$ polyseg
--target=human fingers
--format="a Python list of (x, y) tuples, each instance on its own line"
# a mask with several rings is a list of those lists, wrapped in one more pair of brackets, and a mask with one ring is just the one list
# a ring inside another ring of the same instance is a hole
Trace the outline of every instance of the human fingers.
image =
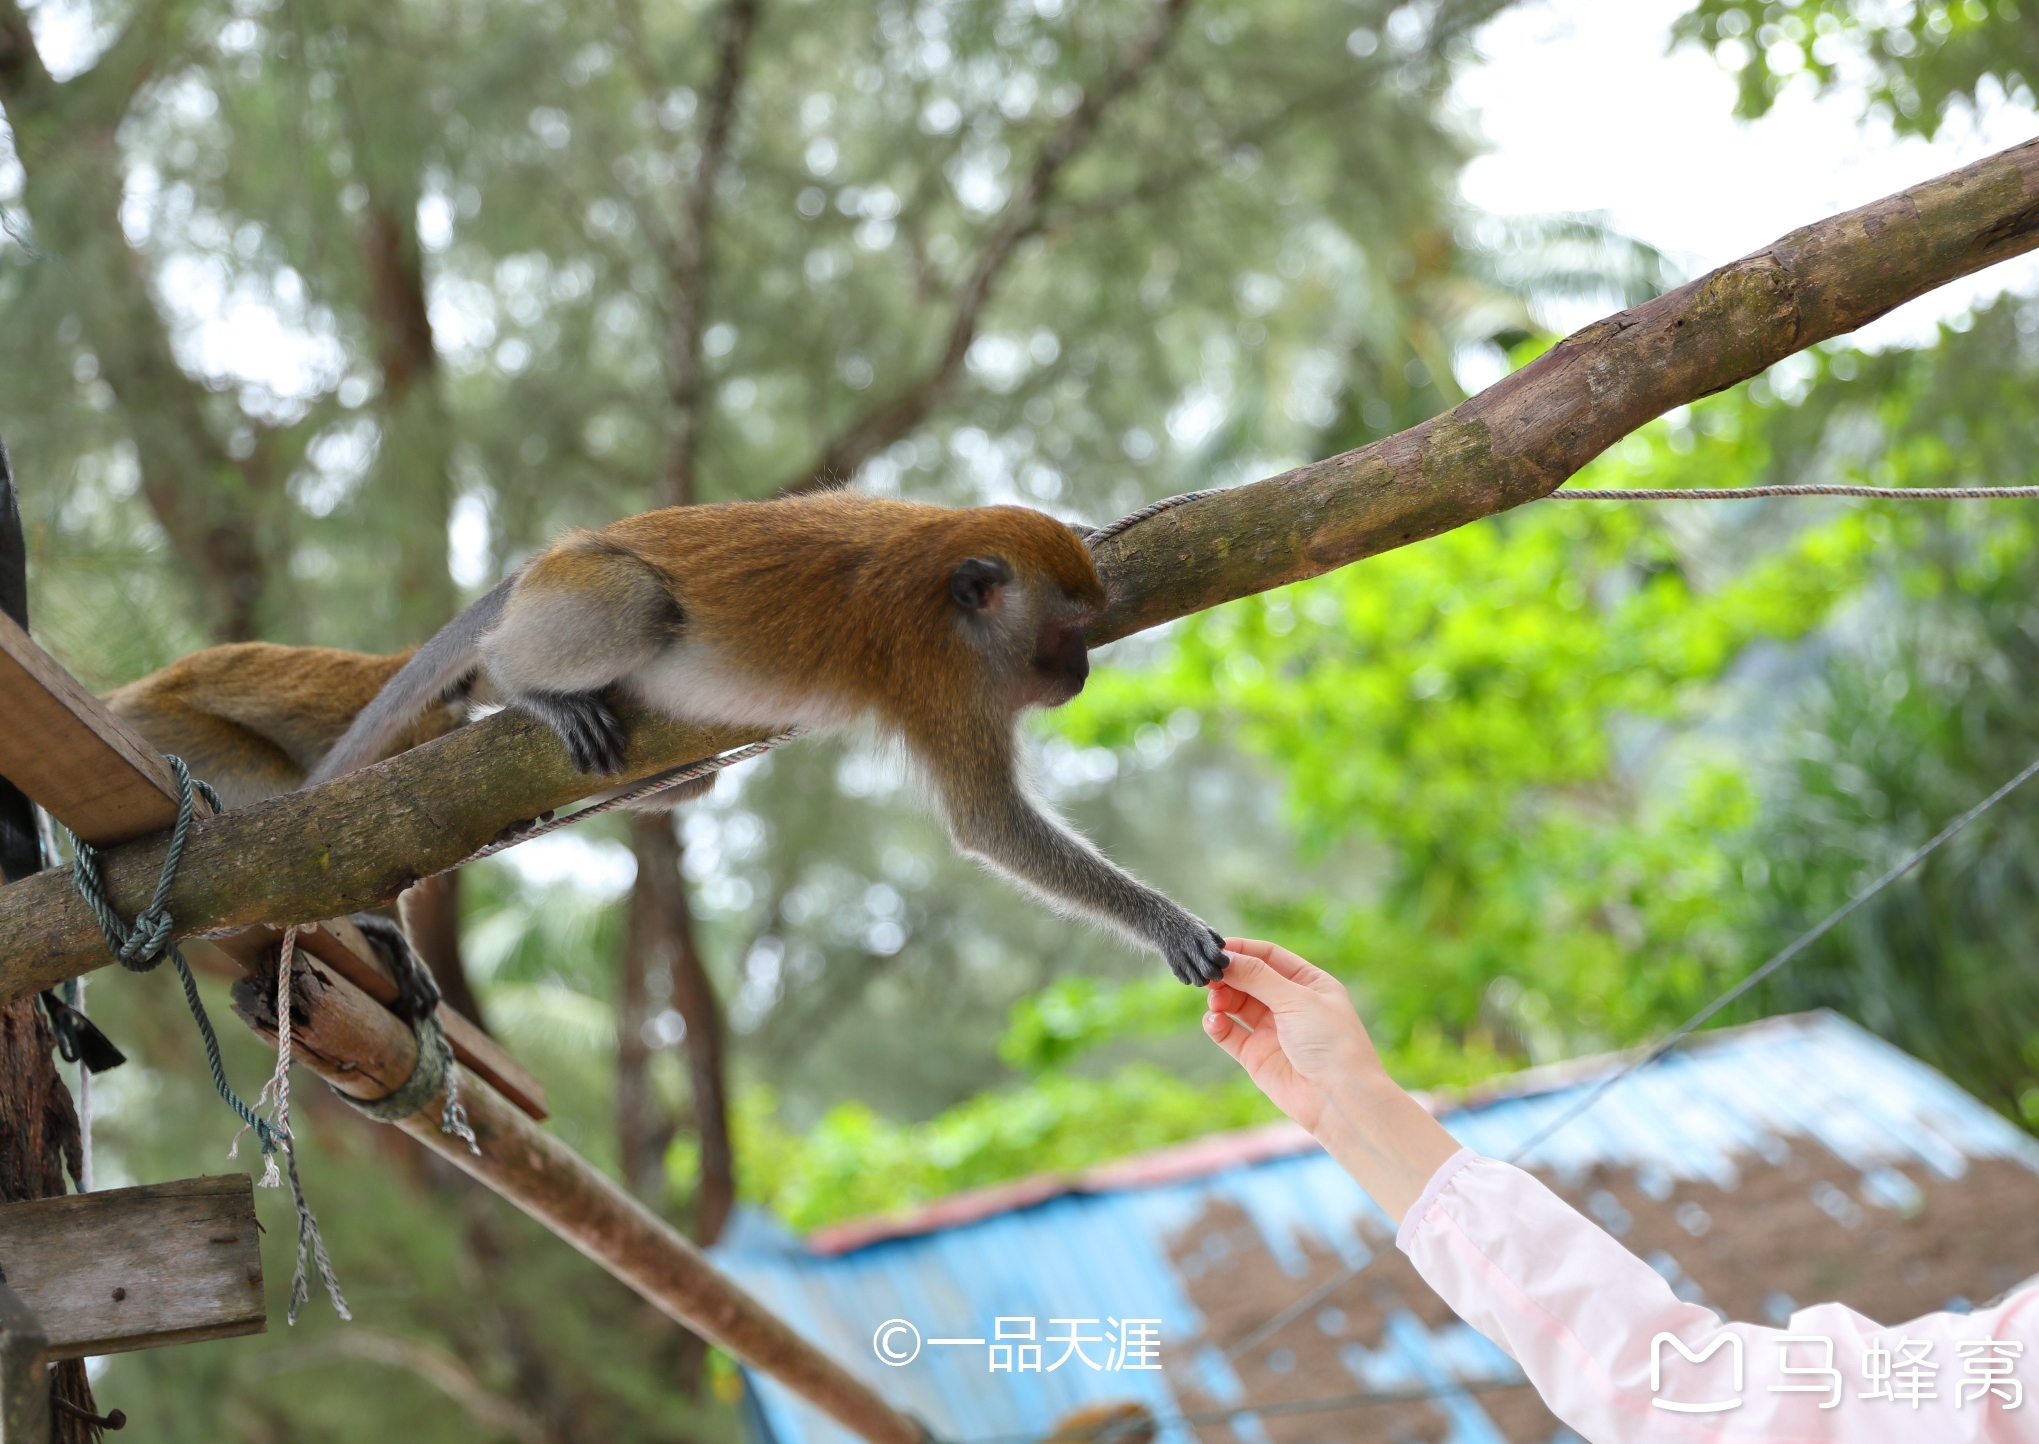
[(1292, 1007), (1316, 998), (1309, 989), (1285, 976), (1260, 957), (1248, 952), (1234, 953), (1223, 977), (1226, 986), (1241, 993), (1246, 994), (1275, 1009), (1287, 1005)]
[(1250, 939), (1226, 939), (1226, 948), (1230, 951), (1242, 953), (1257, 958), (1282, 976), (1307, 986), (1316, 978), (1329, 976), (1306, 959), (1274, 943)]
[(1225, 1012), (1213, 1010), (1203, 1016), (1202, 1023), (1205, 1033), (1235, 1058), (1250, 1031)]
[(1203, 1020), (1206, 1033), (1237, 1061), (1257, 1085), (1265, 1089), (1278, 1086), (1271, 1068), (1287, 1073), (1288, 1064), (1273, 1028), (1252, 1029), (1222, 1013), (1206, 1013)]
[(1221, 982), (1210, 986), (1208, 994), (1208, 1009), (1210, 1013), (1234, 1015), (1250, 1027), (1258, 1029), (1272, 1018), (1265, 1004)]

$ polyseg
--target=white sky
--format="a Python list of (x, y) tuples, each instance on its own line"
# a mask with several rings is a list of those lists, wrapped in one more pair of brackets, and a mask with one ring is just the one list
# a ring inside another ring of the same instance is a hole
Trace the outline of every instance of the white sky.
[[(1883, 196), (2039, 134), (2039, 116), (2004, 104), (1971, 125), (1957, 117), (1932, 144), (1858, 122), (1859, 102), (1844, 93), (1820, 102), (1790, 91), (1767, 118), (1747, 125), (1733, 119), (1734, 82), (1708, 54), (1688, 48), (1666, 55), (1670, 24), (1690, 0), (1537, 0), (1494, 21), (1480, 39), (1489, 64), (1468, 71), (1457, 91), (1493, 147), (1464, 176), (1463, 191), (1472, 204), (1502, 215), (1600, 210), (1620, 229), (1663, 250), (1695, 274), (1750, 252), (1800, 225)], [(2004, 288), (2039, 289), (2039, 260), (2027, 256), (1921, 298), (1860, 333), (1872, 345), (1926, 338), (1939, 318)]]

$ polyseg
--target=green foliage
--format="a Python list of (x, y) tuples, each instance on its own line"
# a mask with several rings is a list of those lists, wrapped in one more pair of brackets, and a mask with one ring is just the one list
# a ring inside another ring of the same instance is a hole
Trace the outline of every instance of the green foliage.
[(1172, 1033), (1196, 1023), (1204, 1008), (1204, 994), (1167, 977), (1147, 977), (1113, 987), (1081, 975), (1062, 978), (1047, 988), (1021, 999), (1012, 1009), (998, 1055), (1009, 1067), (1034, 1072), (1055, 1068), (1106, 1039)]
[(1705, 47), (1738, 79), (1738, 113), (1749, 118), (1764, 116), (1787, 85), (1809, 81), (1823, 92), (1846, 86), (1863, 94), (1871, 111), (1890, 121), (1898, 131), (1933, 136), (1954, 108), (2004, 96), (2025, 108), (2034, 104), (2034, 79), (2039, 76), (2039, 34), (2022, 0), (1919, 0), (1901, 4), (1865, 0), (1704, 0), (1674, 25), (1675, 40)]
[[(1316, 959), (1358, 978), (1393, 1046), (1425, 1051), (1418, 1029), (1438, 1026), (1459, 1037), (1507, 1033), (1534, 1052), (1630, 1037), (1702, 995), (1735, 961), (1734, 917), (1720, 906), (1728, 868), (1720, 844), (1752, 821), (1753, 801), (1731, 758), (1696, 734), (1657, 774), (1621, 763), (1621, 751), (1660, 753), (1713, 715), (1731, 668), (1753, 643), (1801, 638), (1862, 581), (1883, 526), (1872, 514), (1846, 511), (1721, 567), (1644, 508), (1546, 502), (1188, 622), (1158, 666), (1103, 676), (1059, 721), (1076, 741), (1124, 745), (1184, 707), (1278, 768), (1305, 855), (1342, 858), (1340, 883), (1325, 895), (1251, 907), (1257, 922)], [(1779, 405), (1742, 389), (1632, 438), (1582, 476), (1580, 486), (1730, 485), (1771, 462), (1764, 418)], [(1428, 1082), (1459, 1065), (1433, 1056), (1416, 1072)], [(1082, 998), (1091, 1019), (1111, 1015), (1115, 1000)]]
[[(1894, 513), (1894, 544), (1858, 604), (1854, 639), (1844, 638), (1785, 727), (1764, 770), (1765, 815), (1740, 868), (1756, 902), (1751, 943), (1782, 942), (2039, 756), (2039, 553), (2030, 503), (2009, 502)], [(2039, 982), (2029, 964), (2039, 937), (2039, 802), (2027, 785), (1920, 871), (1895, 886), (1766, 989), (1761, 1008), (1832, 1006), (1851, 1014), (2028, 1124), (2039, 1123)], [(1802, 411), (1817, 443), (1833, 451), (1868, 412), (1877, 418), (1876, 445), (1853, 444), (1869, 460), (1856, 473), (1903, 485), (2032, 484), (2039, 437), (2039, 320), (2028, 301), (2004, 299), (1927, 350), (1876, 357), (1856, 378), (1816, 390)]]
[(1042, 1172), (1072, 1173), (1105, 1160), (1221, 1130), (1269, 1121), (1279, 1115), (1242, 1076), (1211, 1087), (1196, 1087), (1151, 1066), (1129, 1066), (1102, 1080), (1050, 1073), (1015, 1091), (983, 1094), (919, 1124), (901, 1125), (858, 1103), (840, 1103), (803, 1136), (787, 1132), (775, 1117), (776, 1101), (766, 1089), (747, 1094), (737, 1110), (737, 1134), (745, 1161), (743, 1193), (796, 1228), (813, 1228), (839, 1220), (902, 1209), (956, 1192)]

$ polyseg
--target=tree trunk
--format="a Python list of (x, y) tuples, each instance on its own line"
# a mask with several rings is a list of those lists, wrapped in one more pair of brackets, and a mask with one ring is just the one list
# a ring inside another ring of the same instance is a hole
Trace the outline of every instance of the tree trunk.
[(670, 993), (670, 961), (679, 946), (677, 920), (667, 900), (674, 887), (660, 875), (670, 864), (671, 847), (661, 847), (660, 838), (671, 836), (671, 819), (663, 815), (631, 814), (631, 838), (637, 862), (620, 962), (616, 1079), (614, 1101), (620, 1170), (630, 1191), (656, 1208), (664, 1193), (664, 1152), (675, 1130), (674, 1120), (657, 1104), (649, 1069), (655, 1048), (647, 1033)]
[(734, 1200), (732, 1153), (729, 1140), (719, 1008), (697, 948), (682, 863), (683, 848), (669, 815), (638, 813), (631, 816), (632, 845), (638, 861), (625, 948), (621, 995), (617, 1100), (619, 1135), (625, 1176), (635, 1192), (651, 1201), (663, 1184), (662, 1156), (675, 1128), (671, 1120), (659, 1117), (649, 1089), (648, 1065), (654, 1049), (646, 1030), (669, 1006), (685, 1022), (684, 1043), (701, 1151), (696, 1197), (695, 1236), (704, 1247), (718, 1238)]
[[(669, 1006), (681, 1016), (699, 1144), (693, 1233), (703, 1247), (718, 1238), (734, 1200), (733, 1157), (728, 1133), (719, 1010), (695, 943), (687, 882), (682, 871), (683, 849), (671, 815), (638, 813), (631, 816), (632, 843), (638, 866), (623, 957), (616, 1104), (624, 1177), (634, 1192), (655, 1204), (665, 1186), (664, 1154), (675, 1130), (674, 1120), (661, 1114), (651, 1093), (649, 1067), (654, 1050), (645, 1027)], [(689, 1392), (698, 1392), (706, 1357), (707, 1342), (690, 1330), (676, 1330), (671, 1358), (675, 1376)]]

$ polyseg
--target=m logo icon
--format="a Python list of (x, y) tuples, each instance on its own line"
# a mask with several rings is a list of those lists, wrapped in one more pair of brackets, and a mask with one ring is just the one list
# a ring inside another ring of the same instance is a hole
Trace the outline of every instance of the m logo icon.
[(1660, 1390), (1664, 1345), (1668, 1344), (1690, 1364), (1701, 1365), (1724, 1346), (1732, 1346), (1734, 1398), (1707, 1402), (1680, 1402), (1658, 1398), (1651, 1400), (1653, 1407), (1683, 1413), (1711, 1413), (1739, 1407), (1743, 1401), (1739, 1396), (1744, 1386), (1743, 1340), (1734, 1333), (1722, 1333), (1697, 1353), (1688, 1349), (1681, 1339), (1669, 1332), (1660, 1332), (1651, 1340), (1650, 1385), (1653, 1396)]

